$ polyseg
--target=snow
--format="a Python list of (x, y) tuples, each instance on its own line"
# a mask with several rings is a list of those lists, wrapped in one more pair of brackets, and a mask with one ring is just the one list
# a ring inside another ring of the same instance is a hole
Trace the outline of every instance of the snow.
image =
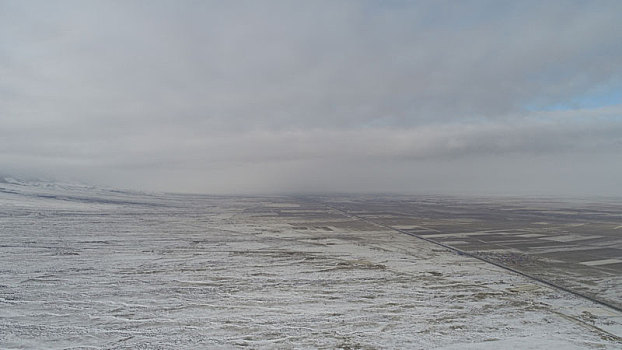
[(462, 256), (406, 235), (361, 223), (320, 206), (289, 198), (188, 196), (124, 192), (70, 185), (52, 186), (14, 182), (0, 183), (0, 349), (44, 348), (48, 349), (83, 348), (106, 349), (167, 348), (350, 348), (481, 349), (515, 348), (530, 349), (620, 349), (620, 313), (610, 310), (596, 315), (588, 311), (602, 307), (564, 292), (560, 292), (469, 257)]

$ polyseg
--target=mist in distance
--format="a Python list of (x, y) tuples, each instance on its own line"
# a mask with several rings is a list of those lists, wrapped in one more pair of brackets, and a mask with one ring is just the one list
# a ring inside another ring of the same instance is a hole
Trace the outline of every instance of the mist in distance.
[(375, 192), (467, 194), (622, 195), (622, 2), (618, 1), (92, 1), (0, 1), (0, 173), (47, 177), (134, 189), (182, 192), (229, 193)]

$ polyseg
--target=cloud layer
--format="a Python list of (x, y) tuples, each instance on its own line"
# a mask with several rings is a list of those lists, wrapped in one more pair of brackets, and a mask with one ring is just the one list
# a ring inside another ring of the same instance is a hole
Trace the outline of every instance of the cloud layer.
[(0, 164), (10, 171), (37, 173), (131, 187), (175, 191), (221, 192), (399, 191), (591, 194), (622, 194), (616, 175), (622, 178), (622, 103), (622, 5), (619, 1), (508, 2), (490, 1), (432, 2), (390, 1), (278, 1), (166, 2), (0, 1)]

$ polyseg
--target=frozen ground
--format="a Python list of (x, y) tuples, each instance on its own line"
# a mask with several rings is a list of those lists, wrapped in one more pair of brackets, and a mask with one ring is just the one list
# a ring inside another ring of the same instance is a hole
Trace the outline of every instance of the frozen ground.
[(346, 216), (320, 204), (286, 198), (248, 198), (138, 194), (81, 187), (46, 184), (0, 183), (0, 348), (194, 349), (199, 348), (339, 348), (490, 349), (509, 348), (542, 349), (620, 349), (621, 314), (564, 292), (556, 291), (472, 258), (456, 254), (426, 242)]
[(366, 221), (454, 248), (460, 251), (529, 275), (581, 294), (622, 311), (622, 201), (618, 199), (602, 199), (502, 198), (472, 198), (425, 196), (356, 196), (343, 197), (332, 196), (314, 198), (319, 202)]

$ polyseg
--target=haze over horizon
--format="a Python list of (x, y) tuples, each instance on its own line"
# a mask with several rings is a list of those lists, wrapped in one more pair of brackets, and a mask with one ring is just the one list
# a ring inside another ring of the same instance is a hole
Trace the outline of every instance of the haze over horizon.
[(337, 192), (383, 192), (464, 194), (622, 195), (622, 2), (618, 1), (78, 1), (0, 1), (0, 173), (53, 177), (128, 188), (177, 192), (228, 193)]

